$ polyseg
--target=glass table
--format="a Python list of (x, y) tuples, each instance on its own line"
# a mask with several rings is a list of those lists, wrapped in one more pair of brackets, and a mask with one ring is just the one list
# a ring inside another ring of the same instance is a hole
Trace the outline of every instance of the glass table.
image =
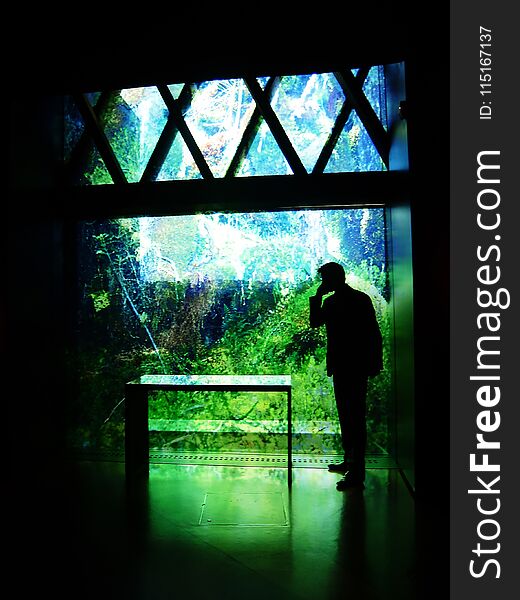
[(181, 391), (264, 392), (283, 392), (287, 394), (288, 452), (287, 466), (289, 486), (292, 481), (292, 402), (291, 393), (292, 389), (291, 376), (287, 375), (143, 375), (137, 379), (129, 382), (125, 386), (125, 466), (127, 478), (148, 477), (149, 469), (148, 392), (153, 391)]

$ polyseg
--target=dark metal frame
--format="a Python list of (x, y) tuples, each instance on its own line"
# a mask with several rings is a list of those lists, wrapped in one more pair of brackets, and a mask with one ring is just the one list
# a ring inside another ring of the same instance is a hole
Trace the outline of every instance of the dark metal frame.
[[(336, 71), (334, 75), (343, 91), (345, 99), (329, 136), (310, 175), (322, 175), (328, 161), (351, 112), (355, 110), (366, 129), (385, 166), (389, 167), (389, 136), (365, 95), (362, 88), (371, 67), (364, 66), (354, 76), (350, 70)], [(239, 170), (263, 119), (267, 124), (295, 177), (302, 178), (310, 177), (271, 105), (271, 98), (280, 81), (280, 76), (270, 77), (264, 90), (255, 77), (244, 75), (243, 79), (256, 104), (255, 108), (224, 177), (233, 178)], [(168, 119), (139, 183), (154, 183), (178, 132), (182, 136), (204, 180), (213, 180), (214, 176), (184, 119), (184, 115), (191, 103), (196, 84), (186, 83), (176, 101), (168, 86), (163, 84), (157, 86), (168, 110)], [(85, 134), (96, 145), (115, 184), (128, 185), (127, 180), (104, 132), (103, 119), (111, 93), (104, 91), (96, 106), (92, 107), (85, 94), (74, 94), (74, 98), (85, 125)], [(78, 151), (73, 151), (67, 164), (65, 181), (72, 185), (84, 166), (88, 153), (84, 151), (88, 143), (81, 138)]]

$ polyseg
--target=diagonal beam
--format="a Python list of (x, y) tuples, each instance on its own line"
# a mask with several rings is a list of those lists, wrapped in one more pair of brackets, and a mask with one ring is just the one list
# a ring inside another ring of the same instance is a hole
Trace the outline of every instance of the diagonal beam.
[[(234, 155), (226, 172), (225, 177), (234, 177), (239, 170), (244, 159), (247, 155), (255, 138), (257, 132), (261, 124), (262, 116), (261, 112), (256, 104), (255, 108), (247, 125)], [(266, 93), (269, 103), (280, 82), (280, 77), (270, 77), (265, 87), (264, 93)]]
[[(166, 159), (177, 134), (178, 130), (174, 120), (170, 111), (166, 124), (152, 153), (145, 169), (141, 177), (140, 182), (148, 182), (156, 180)], [(179, 109), (183, 115), (190, 104), (193, 94), (193, 86), (190, 84), (185, 84), (183, 87), (178, 99)]]
[(74, 98), (84, 122), (86, 129), (94, 141), (114, 183), (119, 184), (127, 183), (126, 178), (105, 134), (100, 124), (97, 116), (84, 94), (74, 94)]
[[(312, 174), (322, 174), (327, 164), (339, 138), (348, 120), (353, 109), (353, 106), (348, 96), (345, 96), (345, 100), (335, 122), (331, 132), (319, 156), (313, 169)], [(362, 87), (371, 67), (361, 67), (356, 75), (356, 81), (360, 87)]]
[(365, 127), (368, 133), (386, 166), (388, 167), (389, 153), (389, 137), (381, 122), (374, 111), (357, 80), (349, 70), (334, 73), (345, 94), (349, 99)]
[(178, 103), (173, 97), (167, 85), (158, 85), (158, 89), (169, 111), (171, 119), (182, 136), (198, 168), (204, 179), (212, 179), (213, 175), (204, 157), (188, 127), (184, 119), (182, 112)]
[(264, 119), (269, 127), (288, 163), (295, 175), (307, 175), (307, 171), (293, 147), (288, 137), (271, 105), (267, 96), (261, 88), (255, 77), (246, 77), (244, 80)]
[[(85, 127), (77, 143), (72, 149), (68, 160), (65, 166), (65, 178), (70, 183), (76, 183), (79, 178), (85, 171), (87, 164), (89, 153), (94, 143), (92, 138)], [(106, 111), (115, 92), (102, 92), (97, 102), (93, 108), (93, 110), (100, 125), (104, 124), (103, 123)]]

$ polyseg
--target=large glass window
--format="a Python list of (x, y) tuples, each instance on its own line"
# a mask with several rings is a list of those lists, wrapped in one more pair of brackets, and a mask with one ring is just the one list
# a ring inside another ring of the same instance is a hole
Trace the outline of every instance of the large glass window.
[[(318, 285), (317, 268), (326, 261), (339, 261), (346, 267), (348, 283), (371, 296), (385, 341), (385, 371), (371, 380), (368, 399), (369, 453), (379, 453), (387, 451), (388, 432), (387, 421), (391, 381), (390, 336), (384, 213), (383, 207), (337, 210), (300, 210), (248, 213), (220, 213), (83, 222), (78, 225), (78, 308), (77, 397), (72, 416), (71, 445), (86, 450), (122, 450), (124, 438), (124, 384), (142, 374), (291, 374), (293, 385), (294, 452), (334, 454), (341, 451), (334, 397), (325, 366), (325, 331), (309, 328), (308, 299)], [(278, 452), (287, 447), (286, 410), (284, 394), (155, 394), (150, 403), (151, 448), (166, 451), (227, 451)]]

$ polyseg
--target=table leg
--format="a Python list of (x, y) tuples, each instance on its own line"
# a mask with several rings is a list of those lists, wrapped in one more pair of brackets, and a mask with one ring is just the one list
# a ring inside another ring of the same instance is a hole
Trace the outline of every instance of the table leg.
[(148, 395), (146, 390), (135, 384), (130, 384), (125, 386), (125, 470), (127, 478), (148, 478), (149, 472), (149, 444), (148, 421)]
[(287, 393), (288, 419), (288, 483), (290, 487), (292, 484), (292, 391), (290, 388)]

